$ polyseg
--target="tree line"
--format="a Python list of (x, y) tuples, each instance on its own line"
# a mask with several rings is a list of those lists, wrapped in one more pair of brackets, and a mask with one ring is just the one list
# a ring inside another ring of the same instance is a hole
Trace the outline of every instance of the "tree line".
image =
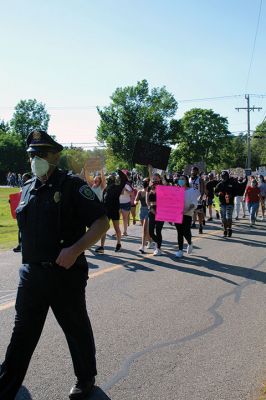
[[(173, 95), (167, 91), (165, 87), (154, 88), (150, 89), (147, 80), (142, 80), (135, 85), (116, 89), (110, 98), (110, 104), (102, 108), (97, 107), (100, 118), (96, 136), (98, 142), (105, 145), (105, 149), (96, 149), (89, 151), (79, 148), (71, 147), (63, 150), (60, 166), (77, 172), (81, 170), (86, 160), (93, 156), (104, 158), (106, 167), (108, 171), (121, 167), (133, 168), (132, 157), (136, 141), (140, 139), (153, 143), (171, 146), (172, 150), (169, 163), (169, 170), (181, 171), (185, 165), (200, 161), (205, 161), (207, 171), (227, 168), (246, 167), (247, 151), (247, 136), (245, 132), (235, 137), (228, 129), (228, 120), (211, 109), (194, 108), (186, 112), (180, 120), (175, 118), (178, 104)], [(20, 101), (15, 107), (12, 119), (7, 122), (0, 120), (0, 180), (2, 181), (8, 171), (27, 172), (30, 168), (25, 149), (26, 136), (34, 129), (48, 130), (50, 116), (43, 104), (34, 99)], [(252, 169), (266, 164), (266, 120), (256, 127), (251, 139), (252, 159)]]

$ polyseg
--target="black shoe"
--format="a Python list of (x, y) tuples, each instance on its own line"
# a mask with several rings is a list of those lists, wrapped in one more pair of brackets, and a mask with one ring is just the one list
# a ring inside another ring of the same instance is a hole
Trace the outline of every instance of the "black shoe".
[(203, 234), (203, 229), (201, 225), (199, 228), (199, 234)]
[(211, 216), (210, 219), (209, 217), (207, 221), (212, 221), (213, 219)]
[(121, 244), (117, 244), (115, 250), (115, 252), (119, 252), (121, 248)]
[(224, 230), (223, 235), (223, 237), (227, 237), (227, 230)]
[(196, 224), (194, 223), (192, 223), (191, 228), (196, 228)]
[(104, 247), (102, 246), (100, 246), (96, 248), (95, 251), (95, 252), (100, 254), (104, 254)]
[(203, 220), (203, 224), (205, 227), (206, 222), (204, 218)]
[(240, 217), (236, 216), (235, 220), (239, 220), (239, 218)]
[(219, 221), (220, 217), (218, 210), (216, 213), (216, 219), (218, 219)]
[(232, 229), (228, 229), (228, 237), (231, 237), (232, 235)]
[(21, 252), (21, 247), (19, 244), (17, 247), (13, 248), (13, 252)]
[(72, 400), (86, 400), (89, 394), (90, 395), (92, 393), (95, 387), (95, 378), (91, 379), (93, 380), (87, 381), (81, 381), (77, 380), (76, 384), (72, 387), (70, 392), (69, 397)]

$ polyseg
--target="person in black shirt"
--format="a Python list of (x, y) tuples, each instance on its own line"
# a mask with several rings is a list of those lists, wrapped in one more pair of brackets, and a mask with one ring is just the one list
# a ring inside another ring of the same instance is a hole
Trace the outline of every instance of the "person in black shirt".
[(213, 173), (209, 173), (208, 176), (209, 177), (209, 181), (207, 182), (205, 187), (206, 187), (207, 204), (209, 212), (209, 216), (208, 221), (212, 221), (212, 209), (214, 197), (214, 190), (218, 183), (218, 182), (214, 177)]
[(57, 169), (62, 146), (56, 142), (44, 131), (34, 131), (27, 137), (28, 152), (34, 177), (25, 183), (17, 212), (18, 225), (21, 232), (22, 263), (16, 301), (16, 313), (14, 330), (6, 354), (5, 359), (0, 369), (0, 399), (13, 400), (23, 381), (32, 355), (40, 337), (50, 306), (66, 337), (70, 351), (77, 381), (70, 391), (69, 399), (82, 399), (93, 391), (96, 373), (95, 347), (92, 329), (86, 308), (85, 292), (88, 276), (88, 266), (84, 253), (85, 249), (94, 244), (108, 228), (109, 224), (103, 207), (92, 190), (79, 178)]
[(221, 217), (224, 230), (224, 237), (232, 237), (232, 216), (234, 208), (234, 199), (236, 195), (237, 191), (237, 185), (234, 179), (229, 177), (228, 171), (222, 171), (221, 176), (222, 180), (218, 184), (215, 189), (215, 193), (218, 194), (219, 198), (221, 213)]

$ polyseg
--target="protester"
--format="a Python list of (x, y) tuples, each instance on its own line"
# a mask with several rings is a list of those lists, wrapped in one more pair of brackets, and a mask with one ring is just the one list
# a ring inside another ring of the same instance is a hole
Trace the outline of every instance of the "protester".
[(201, 234), (203, 233), (203, 229), (204, 213), (202, 201), (203, 201), (203, 197), (205, 193), (205, 185), (203, 180), (199, 175), (199, 168), (195, 166), (194, 166), (191, 171), (191, 176), (189, 180), (190, 187), (197, 191), (198, 197), (198, 205), (193, 215), (193, 220), (192, 227), (195, 228), (196, 226), (196, 219), (198, 216), (199, 224), (199, 233)]
[[(118, 170), (118, 178), (114, 175), (110, 175), (107, 180), (107, 185), (103, 193), (103, 202), (108, 218), (112, 221), (116, 234), (117, 244), (116, 242), (115, 252), (120, 251), (121, 247), (121, 232), (119, 224), (120, 214), (120, 207), (119, 198), (122, 191), (125, 186), (127, 180), (127, 176), (120, 170)], [(96, 252), (102, 254), (104, 253), (104, 243), (105, 245), (106, 233), (101, 238), (101, 242), (100, 246), (95, 249)]]
[(255, 224), (256, 220), (256, 214), (258, 210), (261, 198), (260, 192), (260, 188), (258, 187), (258, 183), (256, 179), (251, 179), (250, 183), (247, 186), (243, 197), (247, 203), (248, 211), (249, 211), (250, 225), (251, 227)]
[(163, 221), (156, 221), (156, 186), (163, 183), (160, 175), (156, 173), (152, 175), (152, 168), (153, 167), (149, 166), (149, 175), (151, 178), (149, 186), (146, 195), (146, 202), (148, 206), (149, 212), (148, 217), (149, 215), (149, 234), (155, 243), (155, 249), (153, 255), (158, 256), (162, 254), (161, 250), (162, 240), (162, 230), (164, 223)]
[(128, 236), (127, 230), (129, 218), (131, 207), (131, 197), (133, 196), (133, 192), (132, 188), (127, 181), (119, 197), (120, 209), (122, 216), (123, 228), (123, 232), (122, 236)]
[(141, 246), (139, 250), (143, 255), (145, 252), (145, 247), (147, 242), (147, 248), (150, 248), (151, 244), (151, 239), (149, 233), (149, 225), (148, 216), (149, 212), (148, 207), (146, 201), (146, 195), (149, 185), (149, 178), (145, 178), (142, 183), (143, 183), (143, 188), (137, 192), (137, 194), (134, 202), (136, 206), (140, 200), (141, 204), (139, 214), (139, 218), (141, 222), (142, 228), (142, 241)]
[(209, 216), (208, 221), (212, 221), (213, 220), (212, 211), (214, 200), (214, 190), (218, 183), (218, 182), (215, 178), (214, 180), (214, 175), (213, 173), (209, 173), (208, 176), (208, 181), (206, 184), (206, 201), (209, 213)]
[(103, 170), (102, 169), (100, 175), (96, 175), (93, 180), (91, 187), (91, 188), (101, 202), (103, 201), (103, 194), (104, 190), (106, 187), (106, 180), (105, 175)]
[(233, 178), (230, 178), (228, 171), (223, 171), (221, 174), (221, 180), (218, 184), (215, 189), (215, 193), (219, 195), (220, 208), (223, 227), (223, 237), (232, 237), (232, 218), (234, 207), (234, 199), (236, 195), (237, 191), (237, 187), (236, 183)]
[(243, 199), (243, 198), (247, 184), (247, 178), (244, 179), (243, 177), (238, 177), (237, 182), (236, 192), (235, 201), (236, 220), (239, 220), (240, 212), (240, 208), (242, 204), (242, 206), (243, 216), (241, 217), (245, 218), (245, 202)]
[(184, 238), (186, 239), (188, 244), (187, 249), (187, 254), (191, 254), (193, 250), (191, 229), (191, 225), (193, 213), (196, 208), (197, 208), (198, 204), (198, 195), (194, 189), (189, 187), (189, 178), (185, 175), (181, 175), (178, 181), (178, 185), (185, 188), (184, 201), (183, 221), (179, 224), (176, 223), (175, 225), (178, 235), (178, 246), (179, 250), (175, 253), (176, 257), (180, 258), (183, 256), (183, 252)]
[(260, 190), (261, 200), (260, 199), (262, 215), (262, 220), (264, 220), (265, 214), (265, 209), (266, 191), (266, 183), (264, 178), (263, 175), (260, 175), (259, 178), (259, 182), (258, 186)]
[(34, 178), (27, 181), (23, 188), (20, 204), (17, 209), (17, 218), (22, 238), (22, 266), (20, 270), (20, 280), (17, 293), (15, 325), (5, 359), (0, 368), (0, 399), (5, 400), (14, 399), (24, 379), (29, 363), (42, 331), (50, 306), (66, 337), (71, 355), (77, 380), (70, 392), (70, 399), (82, 400), (91, 393), (94, 388), (96, 370), (95, 347), (92, 329), (86, 308), (85, 290), (88, 277), (88, 265), (83, 252), (97, 241), (108, 228), (109, 224), (103, 208), (93, 192), (82, 180), (58, 169), (57, 166), (63, 146), (57, 143), (45, 131), (33, 131), (27, 138), (28, 153)]

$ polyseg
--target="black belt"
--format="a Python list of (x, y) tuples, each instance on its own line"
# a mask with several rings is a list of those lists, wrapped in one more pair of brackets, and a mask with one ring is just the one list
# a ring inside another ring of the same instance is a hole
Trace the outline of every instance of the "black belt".
[(45, 267), (46, 268), (50, 268), (55, 266), (55, 263), (54, 262), (50, 262), (46, 261), (44, 262), (40, 262), (41, 266)]

